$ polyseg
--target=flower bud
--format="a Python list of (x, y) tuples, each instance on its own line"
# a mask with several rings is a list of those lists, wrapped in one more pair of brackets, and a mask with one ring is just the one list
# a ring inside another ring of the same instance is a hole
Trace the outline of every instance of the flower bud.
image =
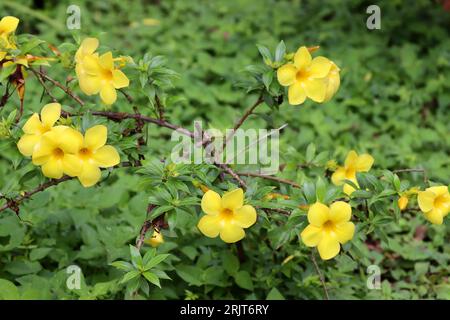
[(398, 200), (398, 206), (401, 211), (403, 211), (407, 206), (408, 202), (408, 198), (405, 196), (401, 196)]

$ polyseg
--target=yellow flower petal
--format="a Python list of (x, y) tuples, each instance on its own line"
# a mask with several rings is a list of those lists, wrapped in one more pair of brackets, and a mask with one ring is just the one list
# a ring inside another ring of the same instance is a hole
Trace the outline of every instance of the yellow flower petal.
[(62, 177), (63, 175), (63, 166), (61, 161), (56, 159), (50, 158), (47, 162), (42, 165), (42, 171), (44, 175), (45, 176), (51, 178), (58, 179)]
[(114, 66), (112, 52), (109, 51), (99, 57), (99, 62), (100, 66), (104, 69), (111, 70), (115, 67)]
[(426, 191), (430, 191), (434, 193), (437, 197), (438, 196), (444, 195), (449, 193), (448, 187), (446, 186), (433, 186), (435, 187), (430, 187), (426, 189)]
[(356, 189), (354, 187), (349, 184), (344, 184), (343, 190), (345, 194), (347, 194), (349, 197)]
[(305, 46), (301, 46), (297, 51), (294, 56), (294, 64), (297, 69), (304, 69), (310, 65), (312, 59), (310, 54), (308, 50)]
[(351, 150), (347, 155), (345, 162), (345, 168), (352, 168), (356, 169), (357, 162), (358, 156), (358, 154), (353, 150)]
[(346, 179), (346, 171), (344, 167), (338, 167), (338, 169), (332, 174), (331, 179), (334, 185), (342, 185), (344, 180)]
[(293, 84), (295, 82), (296, 78), (297, 68), (292, 64), (285, 64), (277, 70), (277, 78), (279, 83), (283, 86), (289, 86)]
[(0, 21), (0, 33), (9, 34), (13, 32), (17, 29), (18, 24), (20, 20), (18, 18), (11, 16), (4, 16)]
[[(83, 137), (81, 133), (74, 129), (67, 127), (60, 131), (61, 132), (57, 140), (59, 146), (65, 153), (69, 153), (73, 154), (77, 153), (81, 147), (83, 143)], [(58, 131), (52, 131), (55, 133)]]
[(100, 91), (100, 96), (102, 100), (105, 104), (109, 105), (113, 104), (116, 100), (117, 98), (117, 94), (115, 89), (112, 84), (107, 84), (102, 87)]
[(222, 208), (222, 202), (221, 198), (219, 194), (211, 190), (208, 190), (203, 196), (202, 198), (201, 205), (202, 210), (207, 214), (212, 215), (218, 215)]
[(418, 204), (420, 208), (423, 212), (427, 212), (433, 209), (434, 205), (434, 201), (436, 197), (436, 195), (434, 192), (426, 190), (427, 191), (420, 191), (418, 194)]
[(41, 120), (43, 125), (48, 128), (52, 127), (60, 117), (61, 115), (61, 105), (58, 103), (49, 103), (42, 108), (41, 113)]
[(245, 233), (243, 229), (240, 227), (236, 225), (228, 223), (229, 224), (225, 224), (220, 232), (220, 237), (224, 242), (229, 243), (234, 243), (240, 240), (245, 237)]
[(82, 59), (82, 63), (81, 70), (79, 70), (89, 75), (96, 76), (100, 73), (100, 69), (99, 58), (95, 55), (87, 55)]
[(253, 225), (256, 221), (257, 219), (257, 215), (256, 211), (254, 207), (250, 205), (245, 205), (240, 208), (235, 210), (235, 213), (233, 217), (234, 220), (237, 225), (243, 228), (248, 228)]
[(117, 151), (113, 146), (107, 145), (96, 150), (93, 156), (94, 159), (100, 167), (105, 168), (112, 167), (120, 163), (120, 157)]
[(76, 176), (81, 173), (82, 168), (82, 164), (81, 160), (77, 156), (70, 154), (65, 154), (62, 160), (63, 169), (64, 173), (70, 176)]
[(101, 88), (101, 83), (100, 79), (96, 76), (88, 75), (83, 75), (78, 77), (79, 81), (79, 84), (80, 88), (85, 94), (90, 95), (96, 94), (100, 92)]
[(84, 187), (89, 187), (94, 185), (99, 181), (101, 177), (101, 173), (100, 169), (96, 166), (85, 162), (82, 166), (82, 170), (78, 177), (79, 180)]
[(333, 221), (334, 223), (338, 224), (340, 223), (349, 221), (351, 217), (351, 211), (352, 211), (351, 207), (348, 203), (341, 201), (336, 201), (330, 205), (330, 210), (329, 219)]
[(222, 207), (225, 208), (232, 210), (241, 208), (243, 206), (244, 196), (243, 190), (240, 188), (224, 193), (222, 197)]
[(86, 54), (93, 54), (97, 49), (99, 45), (99, 42), (97, 38), (85, 38), (82, 43), (81, 46), (83, 49), (83, 53)]
[(113, 84), (116, 89), (123, 88), (129, 86), (129, 80), (125, 74), (122, 71), (118, 70), (113, 70), (112, 73), (113, 77), (112, 82), (113, 80)]
[(27, 134), (41, 134), (43, 130), (43, 127), (41, 122), (37, 113), (34, 113), (26, 122), (23, 127), (23, 131)]
[(97, 125), (95, 126), (90, 128), (86, 131), (83, 146), (93, 151), (98, 149), (102, 147), (106, 144), (107, 138), (107, 127), (103, 125)]
[(341, 244), (343, 244), (352, 239), (354, 235), (355, 229), (355, 225), (351, 222), (346, 222), (336, 225), (335, 230), (336, 236), (338, 240)]
[(288, 94), (288, 100), (290, 105), (297, 105), (301, 104), (305, 101), (306, 97), (306, 93), (301, 83), (299, 82), (295, 82), (295, 83), (290, 86), (289, 85)]
[(22, 155), (27, 156), (31, 156), (33, 153), (35, 147), (39, 142), (41, 140), (41, 136), (28, 134), (24, 134), (20, 139), (17, 144), (18, 149)]
[(322, 228), (311, 225), (308, 225), (301, 233), (301, 237), (302, 241), (306, 246), (310, 247), (314, 247), (318, 245), (318, 244), (321, 240), (323, 235)]
[(367, 154), (363, 154), (359, 156), (358, 155), (356, 162), (356, 171), (361, 172), (366, 172), (370, 170), (374, 162), (374, 158), (371, 155)]
[(42, 165), (48, 161), (52, 153), (55, 148), (56, 144), (52, 136), (51, 132), (48, 133), (44, 135), (43, 135), (39, 144), (35, 146), (35, 148), (32, 155), (32, 161), (34, 165)]
[(304, 82), (304, 87), (306, 95), (311, 99), (316, 102), (321, 103), (324, 101), (327, 87), (326, 86), (326, 81), (322, 79), (313, 79), (311, 78)]
[(331, 67), (331, 63), (329, 59), (328, 59), (324, 57), (320, 56), (313, 59), (309, 70), (310, 74), (311, 77), (316, 78), (323, 78), (327, 76), (330, 71)]
[(206, 236), (212, 238), (214, 238), (218, 236), (221, 230), (220, 218), (218, 216), (206, 215), (200, 219), (200, 220), (197, 226), (202, 233)]
[(444, 216), (441, 210), (435, 208), (425, 213), (424, 214), (427, 220), (428, 220), (432, 223), (437, 225), (441, 225), (443, 222), (443, 218)]
[(340, 246), (339, 242), (336, 237), (333, 236), (329, 234), (324, 234), (324, 235), (319, 243), (317, 247), (320, 255), (321, 259), (326, 260), (332, 259), (333, 258), (338, 254), (340, 250)]
[(310, 224), (317, 227), (321, 227), (329, 218), (329, 208), (325, 205), (319, 202), (317, 202), (310, 206), (310, 207), (308, 211), (308, 220)]

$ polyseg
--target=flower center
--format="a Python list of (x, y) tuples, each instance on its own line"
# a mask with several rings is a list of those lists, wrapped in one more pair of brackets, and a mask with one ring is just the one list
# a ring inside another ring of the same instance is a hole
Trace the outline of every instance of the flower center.
[(60, 159), (64, 157), (64, 152), (63, 150), (59, 148), (55, 148), (53, 151), (53, 156), (58, 159)]
[(433, 204), (434, 207), (439, 209), (443, 209), (446, 205), (446, 200), (444, 196), (440, 195), (441, 196), (436, 197)]
[(326, 221), (323, 225), (323, 227), (324, 231), (329, 232), (334, 232), (335, 227), (335, 223), (334, 225), (333, 221), (330, 220)]
[(307, 80), (309, 76), (309, 72), (308, 72), (305, 70), (300, 70), (298, 71), (297, 71), (296, 75), (296, 79), (301, 82), (305, 81)]
[(232, 219), (234, 214), (232, 210), (226, 208), (224, 209), (220, 212), (220, 218), (224, 220), (230, 220)]
[(102, 74), (103, 78), (106, 80), (112, 80), (113, 78), (113, 74), (111, 70), (104, 70)]
[(87, 148), (84, 148), (80, 149), (78, 154), (80, 158), (83, 158), (81, 159), (86, 160), (92, 157), (92, 151)]

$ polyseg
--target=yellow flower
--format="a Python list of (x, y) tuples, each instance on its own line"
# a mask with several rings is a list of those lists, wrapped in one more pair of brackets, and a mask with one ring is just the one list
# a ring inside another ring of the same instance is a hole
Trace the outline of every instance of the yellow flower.
[[(98, 46), (98, 40), (94, 38), (87, 38), (82, 43), (75, 56), (76, 66), (76, 73), (80, 84), (80, 88), (86, 95), (91, 95), (100, 93), (100, 97), (105, 104), (110, 105), (116, 101), (117, 97), (116, 89), (127, 87), (129, 84), (129, 80), (124, 73), (114, 66), (114, 59), (111, 52), (107, 52), (100, 56), (95, 51)], [(117, 58), (122, 62), (123, 58)]]
[(344, 166), (339, 166), (336, 170), (331, 177), (333, 184), (338, 185), (344, 184), (344, 192), (349, 196), (355, 190), (352, 186), (343, 182), (344, 179), (352, 181), (357, 187), (358, 185), (356, 178), (356, 172), (368, 172), (371, 168), (373, 164), (374, 160), (372, 156), (368, 154), (363, 154), (359, 156), (353, 149), (348, 154), (346, 158)]
[(57, 103), (51, 103), (46, 105), (42, 108), (40, 116), (35, 112), (27, 121), (23, 127), (24, 134), (19, 141), (17, 145), (18, 148), (21, 153), (26, 156), (32, 156), (35, 146), (40, 142), (42, 135), (51, 130), (53, 126), (60, 117), (61, 113), (61, 105)]
[(335, 202), (329, 207), (319, 202), (317, 202), (311, 206), (308, 212), (308, 217), (309, 225), (302, 231), (301, 236), (303, 243), (309, 247), (317, 247), (321, 258), (324, 260), (330, 259), (336, 256), (340, 250), (340, 244), (343, 244), (352, 239), (355, 231), (355, 225), (350, 221), (351, 217), (351, 207), (348, 203), (341, 201)]
[(307, 97), (318, 103), (322, 103), (333, 94), (337, 90), (336, 81), (336, 70), (333, 69), (331, 80), (327, 78), (331, 71), (333, 63), (325, 57), (320, 56), (313, 59), (308, 49), (304, 45), (298, 49), (294, 56), (293, 63), (289, 63), (284, 65), (277, 70), (277, 76), (279, 83), (283, 86), (288, 86), (288, 100), (291, 105), (298, 105), (303, 103)]
[(77, 175), (79, 180), (84, 187), (89, 187), (95, 184), (100, 180), (101, 174), (100, 168), (106, 168), (115, 166), (120, 162), (120, 158), (118, 152), (113, 146), (105, 145), (107, 140), (107, 128), (102, 125), (97, 125), (87, 130), (84, 137), (79, 145), (79, 147), (76, 151), (76, 157), (81, 161), (81, 170)]
[(89, 76), (84, 67), (84, 58), (88, 56), (92, 56), (98, 59), (98, 53), (95, 53), (99, 45), (98, 39), (94, 38), (87, 38), (83, 40), (81, 45), (77, 51), (75, 55), (75, 59), (76, 65), (75, 69), (81, 90), (86, 94), (91, 95), (95, 93), (95, 89), (90, 86)]
[(42, 166), (42, 172), (47, 177), (56, 179), (61, 178), (65, 174), (72, 176), (77, 176), (81, 171), (81, 163), (79, 159), (75, 154), (79, 149), (83, 141), (81, 133), (69, 127), (63, 126), (56, 126), (49, 131), (42, 135), (41, 141), (35, 146), (32, 156), (32, 160), (34, 165)]
[[(16, 30), (19, 22), (20, 21), (18, 18), (11, 16), (4, 16), (0, 21), (0, 48), (5, 49), (15, 49), (16, 47), (14, 42), (12, 41), (11, 36)], [(7, 52), (1, 51), (0, 52), (0, 60), (4, 59), (5, 55), (6, 57)]]
[(339, 74), (340, 70), (335, 63), (331, 62), (331, 66), (330, 71), (326, 78), (327, 80), (327, 87), (324, 102), (328, 101), (332, 98), (339, 88), (340, 84), (340, 76)]
[(164, 241), (163, 237), (161, 232), (154, 231), (152, 236), (144, 242), (150, 245), (155, 248), (162, 244)]
[(245, 237), (244, 228), (248, 228), (256, 222), (257, 217), (256, 210), (250, 205), (244, 205), (244, 191), (240, 188), (225, 193), (222, 197), (217, 193), (211, 190), (207, 191), (203, 196), (201, 203), (201, 208), (207, 214), (199, 220), (198, 227), (203, 234), (211, 238), (216, 238), (220, 233), (220, 237), (224, 242), (233, 243), (238, 241)]
[(405, 210), (409, 201), (407, 196), (402, 195), (404, 196), (400, 196), (398, 200), (398, 206), (401, 211)]
[(443, 223), (443, 218), (449, 213), (450, 209), (450, 196), (449, 191), (447, 186), (436, 186), (425, 189), (425, 191), (418, 191), (418, 203), (420, 208), (424, 213), (427, 220), (434, 224), (438, 224), (439, 225)]

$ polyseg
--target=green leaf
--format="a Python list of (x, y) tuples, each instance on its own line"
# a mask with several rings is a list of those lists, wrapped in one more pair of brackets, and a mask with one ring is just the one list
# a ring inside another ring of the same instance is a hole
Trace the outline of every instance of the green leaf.
[(275, 287), (271, 289), (266, 298), (266, 300), (285, 300), (284, 296), (282, 295), (276, 287)]
[(140, 272), (136, 270), (132, 270), (124, 275), (121, 281), (121, 283), (125, 283), (139, 276), (140, 274)]
[(109, 265), (113, 266), (118, 269), (125, 271), (130, 271), (134, 269), (133, 265), (128, 262), (124, 261), (116, 261), (114, 262), (113, 262)]
[(243, 271), (239, 271), (234, 277), (237, 285), (241, 287), (242, 288), (252, 291), (253, 289), (253, 283), (252, 279), (250, 275), (247, 271), (241, 270)]
[(148, 271), (143, 273), (144, 277), (151, 283), (161, 288), (160, 282), (158, 277), (154, 274)]
[(30, 253), (30, 260), (34, 261), (39, 260), (45, 257), (49, 252), (53, 250), (52, 248), (35, 248), (37, 249), (33, 249)]
[(9, 281), (4, 279), (0, 279), (0, 299), (5, 300), (18, 300), (20, 296), (18, 288), (13, 283)]
[(226, 272), (230, 275), (234, 275), (239, 269), (239, 261), (237, 257), (233, 254), (232, 253), (227, 251), (223, 254), (222, 255), (222, 260), (223, 266)]
[(192, 285), (199, 286), (203, 284), (200, 278), (200, 276), (202, 273), (202, 269), (198, 268), (199, 267), (193, 266), (182, 265), (177, 268), (176, 267), (176, 272), (183, 280)]
[(130, 252), (131, 258), (133, 264), (136, 268), (143, 267), (143, 260), (138, 248), (135, 247), (131, 245), (129, 245)]
[(260, 53), (264, 60), (264, 63), (269, 64), (271, 63), (273, 59), (269, 49), (267, 47), (257, 44), (257, 47)]
[(275, 55), (275, 61), (277, 62), (281, 62), (283, 59), (286, 52), (286, 46), (283, 40), (281, 40), (277, 46), (276, 48)]
[(144, 270), (146, 271), (152, 268), (160, 263), (164, 260), (170, 255), (168, 254), (161, 254), (154, 257), (144, 266)]
[(313, 160), (315, 156), (316, 152), (316, 148), (314, 143), (310, 143), (307, 148), (306, 151), (306, 159), (305, 159), (307, 163), (311, 163)]
[(319, 201), (323, 203), (326, 195), (327, 189), (327, 187), (325, 181), (320, 177), (318, 177), (316, 183), (316, 197), (317, 201)]
[(269, 70), (263, 74), (262, 80), (267, 90), (269, 90), (269, 88), (273, 80), (274, 72), (273, 70)]

